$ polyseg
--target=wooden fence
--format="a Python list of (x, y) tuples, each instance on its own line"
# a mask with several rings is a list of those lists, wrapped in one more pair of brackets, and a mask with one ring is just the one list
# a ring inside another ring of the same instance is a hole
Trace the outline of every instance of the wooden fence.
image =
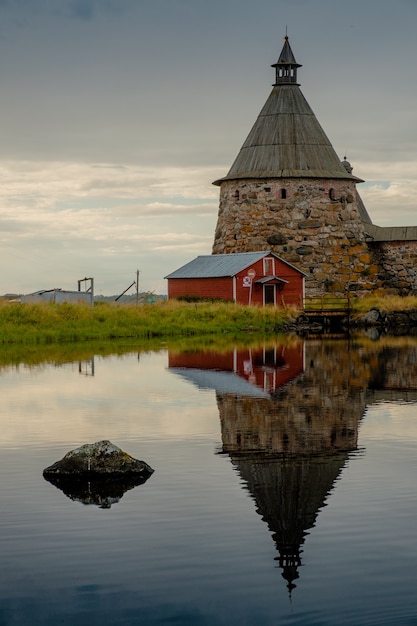
[(343, 297), (333, 297), (326, 295), (324, 296), (305, 299), (304, 308), (304, 313), (307, 315), (330, 316), (335, 315), (333, 316), (348, 315), (351, 311), (351, 302), (349, 296)]

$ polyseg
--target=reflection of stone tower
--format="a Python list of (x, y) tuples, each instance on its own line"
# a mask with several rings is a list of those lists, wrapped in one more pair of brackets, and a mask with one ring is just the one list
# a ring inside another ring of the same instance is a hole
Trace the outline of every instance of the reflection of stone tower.
[(349, 352), (347, 340), (331, 344), (310, 341), (305, 344), (305, 373), (276, 392), (272, 398), (260, 399), (255, 402), (248, 397), (234, 394), (217, 394), (217, 399), (221, 423), (223, 449), (227, 452), (237, 453), (260, 452), (274, 455), (278, 453), (296, 456), (331, 454), (353, 450), (357, 445), (357, 428), (366, 406), (366, 390), (371, 374), (369, 363), (362, 360), (360, 352)]
[(371, 221), (357, 192), (356, 184), (362, 180), (352, 175), (352, 168), (347, 161), (341, 162), (297, 84), (298, 67), (287, 37), (279, 58), (273, 66), (276, 71), (276, 79), (272, 90), (254, 125), (227, 175), (213, 183), (220, 186), (220, 205), (213, 247), (213, 254), (256, 251), (270, 249), (306, 273), (306, 294), (313, 295), (328, 291), (338, 292), (375, 289), (375, 276), (378, 267), (372, 265), (369, 250), (365, 240), (365, 228)]
[(305, 373), (281, 389), (270, 398), (253, 398), (224, 393), (216, 393), (221, 423), (223, 451), (228, 453), (256, 503), (257, 510), (271, 531), (279, 553), (278, 561), (290, 591), (294, 586), (301, 560), (300, 553), (307, 531), (314, 526), (316, 518), (344, 465), (349, 453), (357, 448), (358, 425), (365, 411), (365, 397), (370, 374), (369, 364), (363, 360), (359, 352), (349, 353), (347, 341), (326, 345), (320, 342), (308, 342), (305, 346)]

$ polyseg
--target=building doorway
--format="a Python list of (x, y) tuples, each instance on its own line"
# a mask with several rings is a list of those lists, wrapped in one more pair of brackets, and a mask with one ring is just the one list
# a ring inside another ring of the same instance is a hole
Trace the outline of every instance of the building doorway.
[(270, 285), (264, 285), (264, 305), (275, 305), (276, 303), (276, 287), (274, 284)]

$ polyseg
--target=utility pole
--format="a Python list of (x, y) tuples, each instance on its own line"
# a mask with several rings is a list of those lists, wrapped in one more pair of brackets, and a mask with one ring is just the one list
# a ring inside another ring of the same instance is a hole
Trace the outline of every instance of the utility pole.
[(136, 304), (138, 307), (139, 299), (139, 276), (140, 272), (138, 269), (136, 272), (137, 279), (136, 277)]

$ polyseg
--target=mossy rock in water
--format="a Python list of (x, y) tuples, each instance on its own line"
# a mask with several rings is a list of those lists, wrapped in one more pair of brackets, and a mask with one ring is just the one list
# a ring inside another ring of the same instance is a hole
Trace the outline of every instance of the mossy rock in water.
[(154, 471), (148, 464), (143, 461), (134, 458), (107, 440), (103, 440), (95, 443), (83, 445), (69, 452), (60, 460), (43, 470), (43, 476), (58, 475), (74, 476), (85, 475), (93, 476), (102, 475), (127, 475), (132, 474), (144, 477), (149, 477)]

